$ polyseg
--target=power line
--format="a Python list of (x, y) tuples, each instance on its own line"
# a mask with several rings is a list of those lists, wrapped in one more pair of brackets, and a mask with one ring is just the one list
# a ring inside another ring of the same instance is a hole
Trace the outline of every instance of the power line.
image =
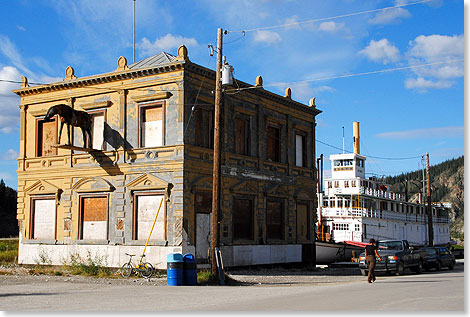
[(320, 78), (310, 79), (298, 81), (285, 82), (281, 82), (268, 84), (261, 86), (253, 86), (242, 88), (235, 88), (226, 91), (236, 91), (253, 89), (257, 89), (265, 87), (276, 86), (282, 86), (290, 84), (294, 84), (301, 83), (319, 81), (328, 80), (353, 77), (368, 75), (382, 73), (410, 69), (424, 67), (432, 66), (442, 64), (456, 62), (460, 61), (464, 61), (464, 59), (454, 59), (456, 60), (451, 60), (432, 63), (423, 64), (407, 66), (374, 71), (360, 73), (340, 75)]
[(227, 32), (251, 32), (261, 30), (271, 29), (275, 28), (284, 27), (309, 23), (322, 21), (335, 19), (348, 17), (353, 16), (370, 13), (377, 12), (397, 8), (433, 1), (434, 0), (424, 0), (415, 2), (402, 4), (383, 8), (363, 11), (347, 14), (330, 17), (317, 19), (313, 19), (300, 22), (295, 22), (278, 25), (249, 29), (234, 31), (227, 30)]
[[(367, 155), (367, 157), (378, 159), (387, 160), (406, 160), (420, 158), (424, 155), (413, 156), (411, 157), (394, 157), (396, 158), (388, 157), (381, 157), (377, 156)], [(317, 139), (315, 139), (315, 141), (324, 145), (337, 149), (342, 151), (342, 148), (332, 145)], [(344, 151), (350, 154), (354, 154), (355, 153), (347, 150)]]

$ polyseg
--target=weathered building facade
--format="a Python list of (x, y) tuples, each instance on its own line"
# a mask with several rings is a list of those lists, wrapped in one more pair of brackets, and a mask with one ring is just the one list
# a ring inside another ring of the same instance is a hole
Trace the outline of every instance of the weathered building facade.
[[(114, 72), (81, 78), (75, 77), (73, 68), (67, 67), (65, 81), (30, 88), (25, 77), (21, 88), (15, 91), (21, 98), (21, 120), (20, 153), (18, 160), (18, 219), (20, 226), (19, 264), (46, 262), (54, 264), (67, 263), (73, 255), (98, 256), (105, 259), (108, 266), (120, 266), (127, 258), (126, 253), (141, 254), (161, 201), (162, 205), (146, 253), (146, 259), (158, 268), (166, 268), (166, 254), (175, 252), (196, 254), (199, 261), (207, 260), (209, 243), (212, 183), (213, 129), (215, 72), (190, 62), (185, 46), (180, 46), (177, 56), (162, 53), (130, 65), (122, 56), (118, 61), (118, 67)], [(314, 218), (316, 213), (315, 116), (319, 113), (312, 98), (309, 106), (293, 101), (288, 88), (284, 97), (262, 89), (262, 79), (258, 76), (255, 87), (242, 82), (237, 83), (239, 88), (254, 88), (236, 91), (228, 87), (223, 97), (222, 116), (222, 171), (220, 219), (220, 243), (225, 266), (314, 261)], [(72, 129), (73, 147), (56, 146), (67, 142), (66, 130), (58, 141), (58, 117), (51, 122), (43, 121), (49, 107), (61, 103), (92, 115), (92, 152), (78, 147), (88, 147), (78, 129)]]

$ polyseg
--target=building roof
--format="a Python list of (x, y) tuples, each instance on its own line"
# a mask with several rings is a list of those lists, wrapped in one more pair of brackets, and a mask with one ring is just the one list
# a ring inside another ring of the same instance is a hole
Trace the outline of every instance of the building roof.
[(155, 66), (159, 66), (167, 64), (173, 62), (176, 58), (176, 56), (174, 56), (165, 52), (161, 52), (161, 53), (148, 57), (142, 60), (135, 63), (129, 65), (128, 67), (131, 69), (137, 69), (150, 67)]

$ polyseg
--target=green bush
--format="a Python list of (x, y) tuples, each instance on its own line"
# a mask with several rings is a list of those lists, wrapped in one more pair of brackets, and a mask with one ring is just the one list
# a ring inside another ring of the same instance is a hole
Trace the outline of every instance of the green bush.
[(13, 264), (18, 255), (18, 240), (16, 239), (13, 239), (9, 240), (4, 240), (0, 241), (0, 264)]
[(71, 254), (70, 256), (71, 270), (71, 274), (80, 275), (92, 276), (96, 276), (103, 277), (111, 275), (111, 270), (106, 267), (106, 260), (104, 256), (99, 256), (97, 253), (94, 257), (89, 250), (85, 259), (81, 258), (78, 254)]

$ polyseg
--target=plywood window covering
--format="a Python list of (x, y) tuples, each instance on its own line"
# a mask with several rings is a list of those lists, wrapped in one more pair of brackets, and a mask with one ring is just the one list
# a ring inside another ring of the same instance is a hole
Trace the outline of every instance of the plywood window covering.
[(81, 207), (80, 230), (80, 239), (86, 239), (105, 240), (107, 239), (108, 215), (108, 199), (107, 194), (103, 196), (99, 196), (81, 197)]
[(140, 109), (140, 147), (155, 147), (164, 145), (164, 107), (162, 103), (157, 105), (147, 106), (142, 106)]
[(244, 198), (233, 198), (233, 212), (232, 216), (233, 232), (233, 240), (253, 240), (254, 234), (254, 228), (253, 205), (253, 200)]
[(276, 127), (272, 126), (268, 126), (266, 130), (267, 138), (267, 159), (272, 161), (275, 162), (280, 162), (280, 129)]
[[(95, 111), (93, 112), (89, 112), (90, 115), (92, 119), (92, 148), (98, 150), (105, 150), (105, 141), (104, 136), (106, 117), (105, 111)], [(86, 144), (86, 147), (89, 147), (89, 145), (90, 144)], [(88, 139), (87, 138), (87, 143), (88, 143)]]
[(195, 207), (196, 213), (204, 213), (209, 214), (211, 213), (212, 205), (212, 194), (210, 193), (198, 192), (195, 196)]
[(296, 160), (296, 166), (302, 167), (306, 167), (307, 156), (306, 155), (306, 139), (305, 135), (300, 134), (296, 134), (295, 136)]
[(195, 130), (195, 141), (196, 145), (202, 147), (206, 148), (213, 149), (214, 131), (214, 119), (213, 110), (200, 108), (196, 111)]
[(282, 240), (284, 236), (283, 206), (282, 202), (276, 201), (269, 201), (268, 199), (266, 206), (266, 231), (267, 239), (273, 239)]
[[(46, 156), (57, 155), (57, 148), (53, 147), (53, 145), (58, 144), (58, 137), (57, 122), (56, 118), (55, 118), (48, 122), (44, 122), (44, 120), (38, 119), (37, 122), (37, 128), (36, 151), (36, 157)], [(66, 127), (63, 130), (63, 134), (66, 135), (67, 134)]]
[(42, 198), (40, 199), (32, 199), (32, 219), (30, 231), (30, 235), (31, 239), (56, 239), (56, 200), (51, 198)]
[(235, 146), (235, 153), (237, 154), (249, 156), (250, 154), (250, 130), (249, 119), (246, 118), (236, 117), (234, 123)]
[(297, 235), (299, 240), (302, 241), (306, 241), (310, 239), (309, 212), (309, 208), (308, 204), (301, 203), (297, 203)]
[[(162, 194), (136, 194), (134, 201), (133, 237), (134, 240), (147, 240), (155, 218), (160, 202), (166, 197)], [(163, 201), (159, 214), (151, 235), (150, 240), (164, 241), (166, 233), (165, 227), (166, 209), (165, 201)]]

